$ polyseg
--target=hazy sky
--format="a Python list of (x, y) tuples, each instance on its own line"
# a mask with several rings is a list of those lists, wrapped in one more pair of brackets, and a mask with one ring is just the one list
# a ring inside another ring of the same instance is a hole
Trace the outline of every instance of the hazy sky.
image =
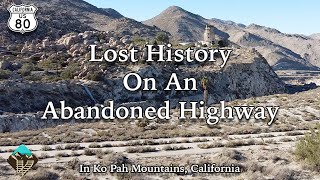
[(275, 28), (286, 33), (296, 33), (309, 35), (313, 33), (320, 33), (320, 1), (316, 0), (268, 0), (264, 1), (256, 0), (230, 0), (226, 1), (224, 0), (198, 0), (200, 1), (192, 0), (114, 0), (85, 0), (88, 2), (100, 8), (113, 8), (125, 16), (140, 21), (146, 20), (157, 15), (168, 7), (174, 5), (179, 6), (189, 11), (207, 18), (216, 18), (224, 20), (231, 20), (238, 23), (242, 23), (247, 25), (254, 23)]

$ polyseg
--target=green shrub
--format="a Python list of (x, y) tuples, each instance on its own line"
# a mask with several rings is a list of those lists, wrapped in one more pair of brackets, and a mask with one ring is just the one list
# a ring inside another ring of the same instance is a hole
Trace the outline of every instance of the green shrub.
[(77, 74), (77, 73), (79, 70), (80, 69), (78, 65), (71, 65), (67, 67), (60, 75), (63, 79), (73, 79)]
[(30, 76), (32, 71), (34, 71), (34, 69), (35, 69), (33, 64), (29, 63), (25, 64), (24, 63), (22, 67), (20, 67), (22, 68), (18, 70), (18, 74), (19, 72), (21, 76)]
[(102, 81), (104, 78), (103, 73), (100, 71), (94, 71), (96, 72), (91, 72), (87, 75), (87, 79), (94, 81)]
[(0, 70), (0, 80), (7, 79), (10, 77), (11, 73), (11, 71), (7, 70)]
[(309, 164), (318, 170), (320, 170), (320, 134), (319, 129), (320, 131), (320, 126), (318, 126), (317, 129), (317, 131), (313, 130), (312, 131), (310, 134), (306, 134), (303, 138), (299, 140), (296, 146), (295, 155), (296, 155), (298, 159), (306, 161)]

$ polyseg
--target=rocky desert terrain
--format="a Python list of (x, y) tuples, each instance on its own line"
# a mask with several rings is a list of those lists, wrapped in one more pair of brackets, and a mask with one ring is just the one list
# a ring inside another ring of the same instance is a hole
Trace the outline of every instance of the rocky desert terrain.
[[(98, 8), (82, 0), (20, 0), (26, 4), (36, 4), (39, 9), (38, 20), (40, 25), (36, 31), (25, 35), (11, 32), (7, 27), (8, 13), (6, 8), (10, 1), (1, 2), (0, 13), (0, 179), (50, 179), (173, 179), (228, 179), (271, 180), (320, 179), (319, 133), (320, 101), (319, 40), (316, 34), (311, 36), (284, 34), (277, 30), (253, 24), (248, 26), (218, 19), (207, 19), (175, 6), (170, 7), (154, 18), (141, 22), (125, 17), (112, 8)], [(58, 104), (64, 100), (69, 107), (82, 107), (106, 105), (112, 99), (119, 106), (132, 106), (139, 105), (145, 108), (150, 106), (159, 107), (168, 99), (173, 103), (170, 112), (173, 117), (169, 120), (106, 120), (102, 119), (90, 120), (40, 120), (49, 101)], [(280, 110), (274, 123), (269, 127), (265, 121), (250, 119), (221, 120), (217, 125), (209, 126), (204, 120), (178, 120), (179, 109), (177, 105), (179, 101), (200, 101), (204, 99), (201, 80), (207, 78), (208, 102), (209, 107), (216, 107), (220, 101), (226, 101), (229, 106), (279, 106)], [(222, 69), (209, 62), (203, 63), (168, 63), (146, 62), (146, 44), (172, 43), (173, 49), (202, 48), (210, 47), (197, 47), (195, 42), (202, 40), (205, 25), (211, 25), (219, 43), (214, 44), (211, 48), (225, 48), (232, 49), (232, 54), (226, 66)], [(184, 166), (189, 170), (184, 173), (79, 173), (80, 164), (85, 165), (97, 164), (108, 165), (134, 165), (141, 164), (145, 166)], [(41, 160), (26, 176), (20, 178), (5, 160), (20, 144), (25, 144)], [(96, 45), (98, 51), (97, 56), (102, 58), (102, 52), (108, 49), (119, 50), (137, 48), (140, 62), (136, 63), (122, 63), (90, 62), (90, 45)], [(122, 82), (125, 75), (132, 72), (138, 73), (142, 77), (153, 77), (157, 79), (157, 92), (139, 90), (132, 93), (125, 89)], [(177, 73), (179, 78), (194, 77), (197, 81), (198, 91), (163, 91), (164, 87), (172, 73)], [(242, 173), (199, 173), (190, 171), (190, 167), (195, 164), (201, 165), (214, 163), (220, 166), (239, 166)]]
[[(175, 117), (168, 121), (160, 122), (156, 120), (144, 125), (139, 122), (107, 121), (99, 121), (92, 123), (69, 123), (50, 128), (1, 134), (0, 138), (2, 158), (8, 156), (17, 145), (24, 143), (41, 159), (36, 169), (26, 176), (25, 179), (41, 176), (59, 176), (63, 179), (69, 178), (74, 179), (84, 178), (95, 179), (115, 178), (130, 179), (175, 179), (179, 177), (183, 179), (278, 179), (318, 179), (319, 175), (306, 163), (296, 158), (295, 153), (295, 148), (298, 140), (315, 128), (320, 116), (319, 99), (320, 89), (316, 89), (292, 95), (280, 94), (232, 101), (228, 104), (237, 105), (251, 104), (255, 106), (273, 104), (281, 107), (278, 117), (274, 125), (270, 127), (264, 123), (253, 119), (249, 121), (243, 120), (224, 121), (215, 126), (209, 127), (204, 122), (196, 121), (180, 121)], [(182, 176), (178, 174), (96, 174), (78, 174), (77, 169), (79, 164), (89, 164), (98, 162), (103, 164), (114, 163), (126, 163), (152, 165), (159, 164), (165, 165), (180, 164), (187, 166), (194, 164), (215, 163), (221, 165), (235, 164), (242, 167), (242, 173), (237, 175), (227, 174), (210, 174), (192, 173)], [(2, 176), (15, 178), (14, 171), (9, 168), (3, 158), (1, 163)], [(172, 110), (176, 115), (176, 110)]]

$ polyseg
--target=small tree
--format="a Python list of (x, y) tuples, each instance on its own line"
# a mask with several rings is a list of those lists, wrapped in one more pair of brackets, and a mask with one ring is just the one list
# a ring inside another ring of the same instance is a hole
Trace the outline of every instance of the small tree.
[(162, 32), (160, 33), (158, 33), (156, 37), (156, 40), (163, 43), (167, 43), (165, 44), (169, 43), (169, 37), (166, 33)]

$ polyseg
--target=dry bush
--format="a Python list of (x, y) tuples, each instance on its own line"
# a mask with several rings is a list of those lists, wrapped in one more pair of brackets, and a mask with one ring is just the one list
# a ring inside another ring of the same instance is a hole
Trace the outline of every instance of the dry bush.
[(285, 138), (281, 138), (280, 141), (283, 142), (292, 142), (294, 140), (291, 138), (283, 137)]
[(45, 146), (42, 146), (41, 150), (44, 151), (49, 151), (53, 150), (53, 148), (47, 145), (43, 145)]
[(110, 165), (119, 165), (119, 166), (123, 164), (132, 164), (132, 161), (129, 159), (122, 153), (112, 153), (107, 156), (102, 160), (102, 164), (107, 165), (107, 166)]
[(197, 139), (193, 139), (192, 142), (208, 142), (209, 140), (205, 138), (195, 138)]
[(85, 149), (84, 151), (84, 155), (88, 156), (92, 156), (96, 155), (96, 151), (91, 149)]
[(46, 159), (51, 157), (46, 153), (42, 153), (39, 158), (40, 159)]
[(70, 150), (79, 150), (84, 148), (79, 145), (81, 144), (69, 144), (65, 145), (65, 148), (63, 149)]
[(62, 145), (58, 145), (54, 148), (57, 150), (63, 150), (64, 149)]
[(72, 151), (71, 154), (71, 156), (76, 157), (83, 155), (82, 154), (82, 153), (74, 151)]
[(96, 143), (93, 143), (89, 145), (89, 148), (101, 148), (101, 145), (100, 145)]
[(164, 151), (173, 151), (182, 150), (189, 149), (189, 147), (179, 146), (178, 146), (167, 145), (162, 148)]
[(126, 152), (131, 153), (141, 153), (152, 152), (156, 152), (157, 150), (156, 148), (152, 147), (128, 147), (127, 149), (126, 147)]
[(6, 162), (6, 158), (5, 160), (4, 158), (0, 156), (0, 162)]
[(104, 143), (106, 144), (102, 144), (102, 147), (113, 147), (113, 145), (112, 144)]
[(69, 171), (64, 171), (62, 175), (61, 174), (61, 179), (66, 180), (86, 180), (86, 177), (77, 176), (75, 173), (75, 172), (68, 170)]
[(69, 169), (76, 170), (79, 166), (80, 162), (78, 158), (73, 158), (73, 159), (69, 161), (66, 163), (66, 167)]
[(223, 143), (219, 142), (215, 142), (213, 143), (207, 144), (209, 143), (198, 144), (198, 147), (201, 149), (208, 149), (222, 147), (224, 146)]
[(262, 173), (264, 168), (261, 164), (255, 161), (248, 161), (250, 162), (246, 163), (245, 167), (246, 171), (256, 172), (260, 172)]
[(0, 164), (0, 175), (5, 175), (6, 173), (10, 171), (10, 170), (9, 166), (1, 166)]
[(230, 148), (234, 147), (243, 146), (247, 145), (246, 141), (242, 140), (230, 140), (232, 141), (228, 141), (225, 145), (225, 147), (229, 147)]
[(66, 153), (62, 152), (58, 153), (57, 152), (56, 157), (70, 157), (70, 155)]
[(25, 176), (22, 177), (21, 180), (57, 180), (59, 179), (59, 175), (56, 173), (55, 173), (43, 168), (38, 168), (36, 172), (37, 173), (29, 173)]
[(291, 169), (285, 168), (277, 168), (276, 170), (275, 168), (274, 176), (274, 180), (296, 180), (301, 179), (298, 176), (297, 172)]
[(104, 157), (105, 153), (100, 149), (96, 150), (95, 149), (96, 156), (98, 159), (102, 159)]
[(304, 133), (302, 132), (296, 131), (292, 131), (294, 132), (286, 132), (285, 135), (288, 136), (295, 136), (304, 135)]

